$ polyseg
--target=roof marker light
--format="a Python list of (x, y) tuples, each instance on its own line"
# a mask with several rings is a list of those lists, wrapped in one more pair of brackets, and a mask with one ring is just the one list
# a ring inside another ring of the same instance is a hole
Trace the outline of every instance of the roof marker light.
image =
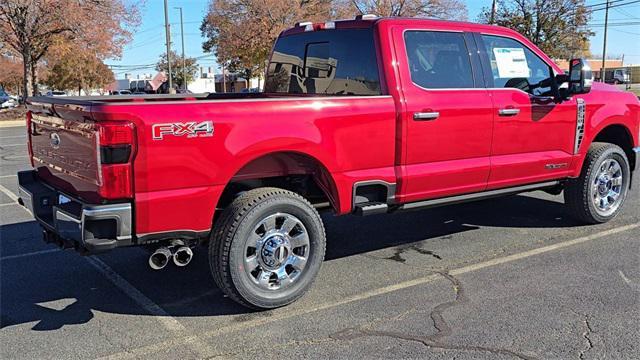
[(378, 16), (374, 14), (361, 14), (363, 15), (358, 15), (354, 18), (357, 20), (373, 20), (378, 18)]

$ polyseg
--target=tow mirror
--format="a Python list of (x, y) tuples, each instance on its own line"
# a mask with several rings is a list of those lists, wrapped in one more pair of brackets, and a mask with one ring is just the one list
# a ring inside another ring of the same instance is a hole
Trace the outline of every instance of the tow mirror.
[(569, 80), (568, 78), (569, 86), (569, 94), (584, 94), (590, 92), (593, 81), (593, 74), (591, 69), (588, 63), (583, 59), (570, 59)]

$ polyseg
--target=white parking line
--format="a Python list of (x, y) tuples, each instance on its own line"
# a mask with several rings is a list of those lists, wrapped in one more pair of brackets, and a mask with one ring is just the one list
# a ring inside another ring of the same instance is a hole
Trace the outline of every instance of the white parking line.
[(17, 177), (17, 175), (13, 174), (11, 175), (4, 175), (0, 176), (0, 179), (10, 178), (15, 177)]
[(11, 156), (5, 157), (2, 159), (10, 161), (12, 160), (16, 160), (30, 157), (28, 155), (25, 155), (21, 156)]
[[(167, 330), (174, 332), (186, 332), (187, 330), (183, 325), (131, 284), (125, 279), (118, 274), (109, 266), (97, 257), (86, 257), (86, 260), (97, 270), (108, 279), (111, 283), (122, 291), (142, 308), (157, 319)], [(189, 344), (196, 353), (202, 358), (207, 356), (212, 353), (212, 350), (208, 349), (207, 345), (199, 340), (197, 336), (188, 336), (182, 340)]]
[(10, 190), (4, 186), (0, 184), (0, 191), (5, 194), (14, 201), (18, 201), (19, 197)]
[(39, 251), (33, 252), (14, 255), (4, 256), (5, 257), (0, 257), (0, 261), (4, 261), (9, 260), (21, 258), (33, 256), (42, 255), (55, 252), (62, 252), (62, 250), (58, 248), (54, 248), (56, 249), (50, 249)]
[[(0, 184), (0, 192), (1, 192), (7, 195), (9, 198), (17, 203), (19, 198), (17, 195), (10, 190), (4, 186)], [(32, 214), (30, 210), (23, 206), (19, 206), (19, 208), (25, 211), (30, 214)]]
[(0, 141), (2, 139), (8, 139), (21, 138), (25, 138), (26, 140), (26, 135), (22, 135), (18, 136), (8, 136), (0, 137)]
[(23, 146), (27, 145), (26, 142), (24, 143), (7, 144), (0, 144), (0, 147), (8, 147), (19, 146)]
[[(199, 340), (204, 341), (209, 338), (263, 325), (277, 321), (295, 317), (300, 317), (312, 313), (333, 308), (412, 287), (429, 283), (442, 278), (439, 274), (431, 274), (423, 277), (375, 289), (334, 301), (308, 308), (300, 308), (289, 311), (278, 313), (268, 317), (262, 317), (243, 322), (237, 322), (208, 331), (199, 334)], [(640, 222), (630, 225), (622, 226), (583, 237), (507, 256), (486, 261), (448, 271), (453, 275), (459, 275), (510, 262), (523, 259), (587, 242), (634, 229), (639, 228)], [(141, 347), (110, 355), (105, 359), (117, 359), (149, 357), (149, 355), (173, 347), (179, 346), (192, 337), (181, 338), (177, 337), (166, 341)]]

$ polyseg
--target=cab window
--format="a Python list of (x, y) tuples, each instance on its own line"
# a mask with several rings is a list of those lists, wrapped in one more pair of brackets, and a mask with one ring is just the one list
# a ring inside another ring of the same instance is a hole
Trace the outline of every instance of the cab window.
[(404, 37), (412, 82), (421, 87), (429, 89), (456, 88), (474, 88), (473, 74), (468, 50), (462, 33), (426, 31), (406, 31)]
[(551, 95), (551, 79), (553, 75), (551, 67), (528, 48), (519, 42), (513, 39), (498, 36), (482, 35), (483, 40), (486, 52), (490, 62), (494, 88), (516, 88), (536, 96), (546, 96)]

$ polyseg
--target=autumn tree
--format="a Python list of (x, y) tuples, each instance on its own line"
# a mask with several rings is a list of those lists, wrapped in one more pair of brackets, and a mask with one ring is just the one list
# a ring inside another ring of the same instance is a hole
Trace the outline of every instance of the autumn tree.
[(299, 21), (324, 21), (331, 17), (331, 0), (211, 0), (200, 28), (202, 34), (206, 39), (203, 45), (204, 51), (215, 53), (219, 63), (224, 64), (231, 71), (241, 72), (245, 77), (250, 78), (263, 74), (273, 43), (280, 32)]
[(114, 57), (121, 55), (122, 47), (131, 37), (130, 29), (139, 19), (137, 5), (126, 5), (125, 0), (1, 0), (0, 5), (0, 42), (23, 60), (23, 92), (29, 96), (37, 89), (38, 64), (47, 54), (53, 46), (80, 46), (94, 53), (97, 58)]
[[(595, 34), (586, 27), (590, 18), (590, 13), (585, 6), (585, 0), (499, 0), (494, 24), (513, 29), (526, 37), (552, 58), (565, 59), (587, 55), (589, 46), (589, 38)], [(491, 8), (484, 8), (479, 18), (479, 21), (488, 23), (491, 15)]]
[(21, 88), (20, 84), (22, 80), (23, 71), (21, 62), (15, 57), (11, 56), (7, 54), (2, 54), (4, 55), (0, 55), (0, 88), (4, 89), (7, 91), (19, 94), (20, 88)]
[(440, 19), (462, 20), (466, 20), (467, 16), (467, 10), (465, 4), (459, 0), (339, 0), (335, 2), (336, 8), (339, 14), (345, 16), (350, 16), (362, 14), (374, 14), (379, 16), (392, 17), (424, 17)]
[(99, 88), (103, 88), (114, 81), (114, 74), (96, 55), (90, 52), (82, 51), (77, 49), (74, 51), (68, 51), (54, 61), (49, 63), (48, 73), (44, 81), (49, 87), (59, 90), (77, 90), (80, 97), (82, 90), (86, 92), (91, 89)]
[[(171, 51), (171, 73), (173, 81), (180, 87), (184, 87), (185, 83), (185, 75), (186, 77), (186, 85), (194, 80), (198, 70), (197, 61), (195, 58), (187, 57), (184, 58), (185, 70), (183, 77), (183, 58), (173, 51)], [(156, 70), (161, 71), (168, 75), (168, 63), (166, 53), (163, 53), (156, 65)]]

